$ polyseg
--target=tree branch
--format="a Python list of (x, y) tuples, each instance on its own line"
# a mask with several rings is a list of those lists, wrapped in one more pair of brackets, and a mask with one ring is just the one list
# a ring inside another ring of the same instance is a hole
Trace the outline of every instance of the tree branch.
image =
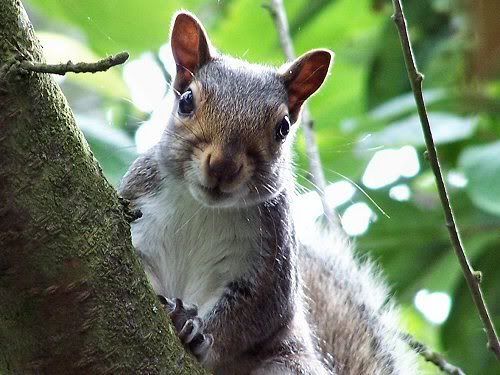
[(432, 134), (423, 96), (422, 87), (423, 76), (417, 69), (408, 33), (406, 20), (403, 11), (402, 5), (400, 0), (393, 0), (394, 10), (393, 20), (395, 21), (402, 46), (405, 61), (409, 78), (414, 95), (425, 139), (429, 161), (435, 177), (440, 199), (444, 212), (449, 235), (471, 293), (472, 297), (484, 326), (488, 337), (488, 348), (493, 351), (499, 361), (500, 359), (500, 343), (483, 296), (480, 285), (481, 279), (480, 272), (473, 270), (463, 247), (450, 203), (446, 187), (444, 182), (438, 157)]
[(412, 349), (420, 355), (427, 361), (432, 363), (438, 367), (442, 372), (452, 375), (465, 375), (462, 369), (451, 364), (439, 353), (431, 351), (427, 346), (420, 342), (410, 335), (407, 334), (403, 336), (405, 340)]
[[(309, 162), (309, 168), (312, 182), (320, 197), (322, 203), (324, 214), (328, 221), (333, 224), (339, 226), (339, 219), (338, 215), (333, 208), (329, 205), (325, 195), (325, 189), (327, 185), (323, 170), (318, 147), (315, 134), (313, 127), (313, 120), (307, 104), (305, 103), (302, 110), (302, 118), (303, 128), (306, 144), (306, 150)], [(296, 58), (293, 43), (290, 35), (287, 17), (283, 2), (282, 0), (272, 0), (268, 3), (264, 3), (262, 6), (268, 10), (274, 22), (279, 35), (280, 43), (286, 57), (290, 61)]]
[(115, 55), (111, 55), (106, 58), (93, 63), (88, 63), (84, 62), (74, 63), (70, 61), (60, 64), (49, 64), (27, 61), (25, 60), (20, 62), (19, 68), (26, 71), (30, 71), (40, 73), (46, 73), (64, 75), (69, 72), (78, 73), (91, 73), (102, 72), (107, 70), (114, 66), (122, 64), (129, 58), (129, 54), (126, 52), (122, 52)]

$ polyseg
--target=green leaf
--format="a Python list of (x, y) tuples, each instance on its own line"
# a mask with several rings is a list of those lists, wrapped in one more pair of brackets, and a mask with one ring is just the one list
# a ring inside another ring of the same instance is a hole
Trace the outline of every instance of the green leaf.
[[(423, 288), (433, 291), (442, 291), (452, 295), (463, 278), (463, 274), (457, 257), (454, 250), (450, 245), (438, 260), (437, 258), (433, 263), (428, 265), (421, 273), (421, 277), (416, 278), (414, 286), (410, 289), (412, 294)], [(482, 233), (463, 240), (464, 247), (469, 260), (473, 261), (480, 257), (488, 248), (493, 243), (498, 241), (498, 235), (494, 231)]]
[[(364, 141), (363, 147), (378, 147), (382, 145), (388, 147), (400, 147), (406, 145), (412, 145), (416, 147), (421, 147), (425, 145), (424, 137), (421, 128), (420, 120), (418, 115), (413, 115), (401, 120), (393, 123), (389, 125), (384, 129), (374, 133)], [(469, 138), (473, 135), (477, 127), (478, 120), (477, 117), (462, 117), (449, 113), (430, 112), (428, 114), (434, 140), (436, 144), (443, 144), (450, 143)]]
[(368, 77), (368, 83), (365, 96), (366, 95), (369, 108), (377, 106), (392, 98), (410, 90), (410, 85), (407, 76), (406, 70), (402, 56), (400, 41), (393, 23), (387, 18), (381, 32), (376, 45), (378, 50), (374, 57), (370, 63), (370, 73)]
[(252, 62), (280, 64), (284, 61), (280, 47), (277, 34), (274, 30), (274, 24), (268, 10), (261, 6), (261, 3), (253, 0), (240, 0), (231, 2), (227, 10), (226, 16), (219, 21), (209, 33), (214, 45), (223, 52), (239, 57)]
[(459, 160), (459, 164), (468, 180), (466, 189), (472, 201), (479, 207), (489, 213), (500, 215), (500, 141), (478, 146), (472, 146), (465, 149), (460, 156)]
[[(359, 251), (366, 253), (381, 263), (391, 285), (403, 302), (411, 303), (416, 292), (421, 289), (437, 290), (452, 293), (460, 276), (460, 267), (451, 246), (448, 232), (446, 228), (443, 214), (440, 204), (431, 208), (427, 206), (429, 198), (425, 198), (423, 206), (418, 203), (422, 198), (417, 191), (411, 190), (414, 196), (409, 202), (398, 202), (389, 198), (386, 189), (367, 192), (386, 212), (390, 218), (379, 215), (376, 221), (371, 224), (367, 233), (357, 239)], [(470, 258), (475, 259), (482, 254), (486, 246), (497, 240), (500, 226), (500, 219), (483, 213), (475, 208), (463, 190), (452, 192), (450, 197), (459, 226)]]
[[(344, 127), (354, 134), (360, 134), (363, 130), (368, 131), (373, 131), (385, 127), (389, 123), (400, 119), (406, 116), (416, 113), (416, 107), (413, 92), (409, 92), (395, 97), (382, 103), (364, 115), (353, 118), (346, 119), (342, 122)], [(433, 109), (433, 104), (438, 103), (444, 99), (449, 98), (449, 93), (443, 89), (425, 90), (425, 95), (426, 105), (429, 109)]]
[(412, 287), (414, 280), (418, 278), (422, 272), (438, 260), (449, 247), (449, 241), (441, 211), (437, 209), (430, 210), (418, 206), (414, 201), (402, 202), (389, 199), (386, 189), (367, 192), (373, 198), (391, 218), (386, 217), (377, 213), (378, 217), (376, 221), (370, 225), (368, 232), (357, 239), (359, 251), (366, 253), (382, 265), (390, 284), (403, 302), (412, 303), (414, 290), (407, 294), (406, 289)]

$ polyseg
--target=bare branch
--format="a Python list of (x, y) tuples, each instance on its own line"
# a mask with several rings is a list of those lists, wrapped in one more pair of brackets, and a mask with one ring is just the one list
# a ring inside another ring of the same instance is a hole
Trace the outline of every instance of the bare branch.
[(420, 355), (427, 361), (432, 363), (438, 367), (442, 372), (452, 375), (465, 375), (462, 369), (451, 364), (439, 353), (431, 351), (427, 346), (420, 342), (410, 335), (406, 334), (408, 335), (403, 335), (405, 340), (412, 349)]
[(69, 72), (78, 73), (91, 73), (102, 72), (107, 70), (114, 66), (122, 64), (129, 58), (129, 54), (126, 52), (122, 52), (115, 55), (111, 55), (106, 58), (93, 63), (79, 62), (81, 63), (74, 63), (71, 61), (61, 64), (49, 64), (27, 61), (21, 61), (19, 66), (22, 70), (40, 73), (46, 73), (64, 75)]
[[(336, 225), (340, 228), (338, 215), (329, 204), (325, 196), (325, 189), (327, 185), (323, 170), (315, 133), (313, 127), (314, 122), (308, 107), (307, 103), (304, 103), (302, 111), (302, 116), (301, 120), (304, 125), (303, 128), (306, 144), (306, 151), (308, 156), (310, 173), (313, 184), (321, 199), (324, 213), (325, 216), (329, 222)], [(283, 2), (283, 0), (272, 0), (268, 3), (264, 3), (263, 7), (268, 9), (279, 35), (280, 43), (286, 57), (290, 61), (296, 58), (292, 39), (291, 39), (287, 17)]]
[(393, 0), (394, 10), (393, 18), (396, 24), (399, 33), (408, 74), (415, 99), (426, 143), (428, 160), (434, 173), (441, 203), (444, 211), (446, 222), (452, 244), (458, 259), (480, 317), (483, 322), (488, 338), (488, 348), (493, 351), (499, 361), (500, 359), (500, 345), (496, 331), (481, 291), (480, 283), (481, 281), (480, 272), (473, 270), (473, 269), (463, 247), (450, 203), (446, 187), (444, 182), (438, 157), (432, 134), (423, 96), (422, 87), (423, 76), (417, 69), (408, 33), (406, 21), (403, 11), (402, 5), (400, 0)]

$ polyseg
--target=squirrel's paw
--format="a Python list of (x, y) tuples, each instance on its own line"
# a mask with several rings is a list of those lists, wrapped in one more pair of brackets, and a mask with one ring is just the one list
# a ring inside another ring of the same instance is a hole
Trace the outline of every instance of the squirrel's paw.
[(213, 335), (203, 333), (203, 321), (197, 314), (197, 307), (193, 305), (185, 305), (182, 300), (177, 298), (172, 300), (159, 295), (160, 302), (165, 306), (177, 332), (179, 338), (185, 347), (189, 349), (198, 360), (202, 361), (206, 356), (213, 343)]

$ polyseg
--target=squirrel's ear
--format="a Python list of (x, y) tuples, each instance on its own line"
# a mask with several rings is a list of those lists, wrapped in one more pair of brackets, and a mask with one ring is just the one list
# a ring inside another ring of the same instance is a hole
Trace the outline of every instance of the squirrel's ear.
[(288, 93), (288, 106), (290, 118), (294, 123), (297, 119), (302, 105), (306, 99), (318, 90), (327, 76), (334, 54), (330, 50), (317, 49), (308, 52), (301, 56), (291, 63), (284, 66), (280, 69), (281, 75), (283, 76)]
[(175, 15), (172, 23), (171, 36), (171, 47), (176, 66), (177, 71), (174, 88), (182, 93), (192, 80), (193, 76), (202, 65), (209, 61), (211, 57), (210, 50), (210, 43), (203, 26), (195, 16), (186, 12), (180, 12)]

